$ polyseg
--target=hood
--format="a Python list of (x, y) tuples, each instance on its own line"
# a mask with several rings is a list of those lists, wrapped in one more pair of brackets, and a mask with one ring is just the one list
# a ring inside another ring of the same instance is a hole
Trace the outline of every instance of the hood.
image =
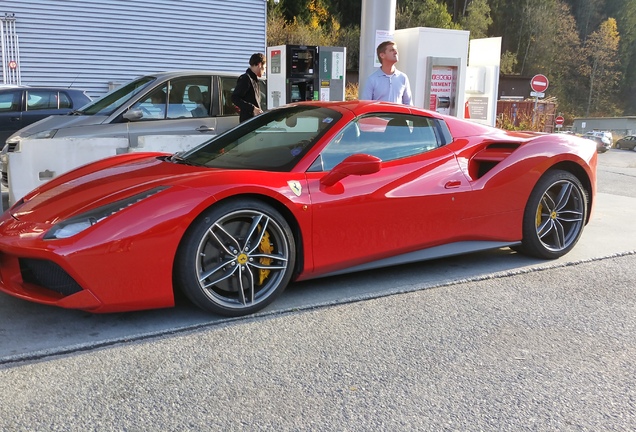
[(58, 177), (29, 193), (11, 208), (11, 215), (19, 221), (42, 223), (55, 223), (84, 212), (149, 190), (161, 186), (173, 186), (182, 179), (197, 176), (203, 173), (209, 175), (212, 169), (165, 162), (157, 153), (117, 156), (99, 161)]
[(9, 137), (9, 140), (18, 137), (25, 137), (48, 130), (95, 125), (104, 123), (108, 118), (107, 116), (99, 115), (90, 115), (92, 116), (69, 114), (67, 115), (55, 115), (47, 117), (23, 128)]

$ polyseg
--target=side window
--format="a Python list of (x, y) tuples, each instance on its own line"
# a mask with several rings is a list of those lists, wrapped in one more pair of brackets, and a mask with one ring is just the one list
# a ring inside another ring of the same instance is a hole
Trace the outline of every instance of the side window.
[(328, 171), (347, 157), (353, 154), (361, 153), (375, 156), (386, 162), (423, 153), (438, 147), (439, 141), (435, 132), (434, 123), (431, 118), (410, 115), (392, 114), (385, 114), (381, 115), (372, 115), (359, 118), (347, 125), (325, 148), (318, 159), (311, 167), (310, 171)]
[(165, 119), (166, 105), (167, 85), (163, 85), (162, 87), (155, 89), (144, 98), (139, 101), (132, 106), (131, 109), (140, 109), (143, 114), (142, 120), (154, 120)]
[(27, 111), (37, 110), (52, 109), (58, 109), (58, 91), (28, 90), (27, 91)]
[(201, 76), (199, 77), (190, 77), (171, 80), (168, 86), (168, 105), (167, 118), (172, 119), (181, 118), (206, 117), (210, 117), (210, 108), (211, 76)]
[(20, 111), (20, 102), (22, 91), (18, 90), (19, 91), (12, 91), (4, 92), (0, 93), (0, 112), (13, 112)]
[(192, 83), (185, 86), (185, 90), (187, 102), (183, 103), (189, 111), (193, 117), (210, 117), (210, 88), (209, 84), (200, 84)]
[(220, 77), (221, 100), (220, 115), (224, 116), (233, 115), (238, 115), (238, 109), (233, 103), (231, 99), (232, 93), (236, 85), (237, 81), (237, 77)]
[(72, 104), (71, 100), (67, 94), (63, 92), (59, 92), (58, 94), (59, 98), (59, 107), (60, 109), (67, 108), (72, 108)]

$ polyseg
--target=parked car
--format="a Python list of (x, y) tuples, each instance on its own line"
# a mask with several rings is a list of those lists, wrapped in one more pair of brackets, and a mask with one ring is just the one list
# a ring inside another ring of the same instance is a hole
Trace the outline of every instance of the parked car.
[(128, 153), (101, 160), (55, 178), (25, 196), (0, 217), (0, 290), (14, 296), (40, 303), (95, 312), (109, 312), (174, 306), (175, 290), (182, 290), (199, 308), (234, 317), (259, 311), (282, 293), (288, 282), (506, 246), (535, 257), (555, 260), (573, 249), (589, 220), (595, 197), (597, 154), (592, 141), (568, 135), (508, 132), (409, 106), (369, 101), (304, 102), (273, 109), (183, 154)]
[(611, 147), (614, 141), (613, 140), (613, 136), (611, 132), (607, 131), (588, 131), (590, 132), (586, 132), (583, 136), (586, 138), (592, 138), (590, 139), (599, 138), (606, 138), (609, 142)]
[(597, 151), (599, 153), (604, 153), (610, 149), (611, 147), (611, 143), (609, 139), (607, 137), (603, 136), (596, 136), (592, 135), (588, 136), (587, 135), (583, 137), (596, 143)]
[(616, 141), (615, 146), (616, 149), (621, 149), (636, 150), (636, 135), (630, 135), (632, 136), (627, 136)]
[[(21, 142), (34, 139), (65, 138), (127, 138), (130, 147), (138, 147), (139, 137), (151, 135), (179, 135), (212, 136), (223, 132), (239, 124), (237, 109), (231, 101), (231, 93), (236, 84), (238, 74), (191, 70), (187, 71), (180, 70), (160, 73), (140, 77), (114, 90), (90, 104), (73, 111), (67, 116), (49, 117), (20, 130), (8, 138), (2, 152), (4, 154), (21, 151)], [(2, 157), (2, 183), (8, 187), (6, 158)]]
[(3, 147), (7, 138), (22, 128), (51, 115), (66, 114), (91, 102), (91, 98), (82, 90), (68, 88), (17, 86), (1, 86), (0, 91), (0, 142)]

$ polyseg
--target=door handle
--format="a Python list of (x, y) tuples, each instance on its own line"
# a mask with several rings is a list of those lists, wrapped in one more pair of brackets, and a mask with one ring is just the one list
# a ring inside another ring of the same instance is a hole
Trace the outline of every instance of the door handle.
[(215, 129), (211, 127), (205, 126), (201, 126), (195, 129), (195, 130), (199, 132), (213, 132)]
[(451, 180), (447, 182), (444, 187), (447, 189), (456, 188), (460, 187), (461, 185), (461, 180)]

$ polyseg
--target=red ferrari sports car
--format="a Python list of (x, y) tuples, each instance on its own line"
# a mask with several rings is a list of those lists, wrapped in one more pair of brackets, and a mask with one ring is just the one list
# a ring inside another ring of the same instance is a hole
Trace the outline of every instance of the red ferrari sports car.
[(293, 281), (505, 246), (536, 257), (553, 260), (573, 249), (590, 217), (595, 194), (597, 153), (593, 141), (562, 134), (511, 133), (412, 107), (379, 102), (302, 102), (271, 110), (183, 154), (131, 153), (102, 160), (59, 176), (21, 199), (0, 217), (0, 291), (35, 302), (95, 312), (125, 311), (174, 306), (175, 290), (181, 290), (195, 304), (214, 313), (236, 316), (253, 313), (269, 304)]

